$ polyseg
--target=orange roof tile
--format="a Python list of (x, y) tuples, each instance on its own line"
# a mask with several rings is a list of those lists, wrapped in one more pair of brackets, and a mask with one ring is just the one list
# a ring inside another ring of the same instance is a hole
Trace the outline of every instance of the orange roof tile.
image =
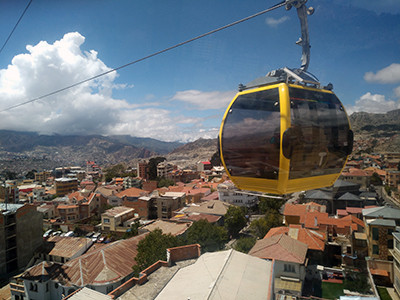
[(148, 195), (148, 191), (143, 190), (138, 188), (133, 187), (128, 189), (127, 189), (116, 194), (117, 197), (121, 198), (125, 196), (130, 197), (139, 197), (143, 196)]
[(299, 225), (292, 225), (292, 223), (289, 227), (281, 226), (283, 227), (278, 227), (270, 229), (270, 230), (264, 238), (268, 238), (274, 236), (274, 235), (285, 234), (303, 243), (307, 244), (309, 249), (315, 250), (324, 251), (325, 246), (326, 234), (320, 231), (316, 231), (303, 228)]
[(293, 262), (303, 264), (305, 260), (308, 247), (307, 245), (290, 237), (285, 234), (279, 234), (274, 236), (257, 241), (253, 248), (247, 254), (265, 259), (274, 259), (282, 261)]

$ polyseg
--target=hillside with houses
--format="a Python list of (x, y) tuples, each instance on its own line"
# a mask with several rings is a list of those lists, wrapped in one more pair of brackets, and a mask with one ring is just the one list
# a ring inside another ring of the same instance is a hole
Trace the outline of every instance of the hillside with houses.
[[(180, 285), (179, 293), (193, 297), (198, 293), (213, 298), (214, 291), (207, 291), (201, 284), (191, 287), (189, 283), (200, 275), (204, 277), (204, 285), (215, 284), (224, 299), (230, 299), (231, 293), (247, 295), (250, 284), (254, 291), (254, 299), (264, 299), (270, 296), (291, 295), (292, 299), (329, 298), (329, 288), (335, 286), (339, 295), (357, 295), (377, 297), (386, 291), (394, 293), (399, 279), (400, 237), (400, 169), (400, 153), (352, 155), (339, 178), (333, 186), (270, 198), (256, 193), (243, 193), (228, 179), (222, 167), (207, 160), (201, 160), (191, 169), (182, 168), (163, 157), (140, 160), (134, 167), (121, 164), (111, 167), (103, 167), (95, 161), (87, 161), (84, 166), (64, 167), (34, 173), (34, 179), (8, 180), (1, 188), (0, 234), (7, 242), (1, 246), (0, 275), (10, 281), (2, 288), (14, 299), (79, 299), (87, 297), (98, 297), (106, 299), (134, 299), (135, 295), (140, 295), (140, 299), (170, 299)], [(212, 265), (212, 272), (201, 273)], [(257, 270), (257, 276), (248, 270)]]

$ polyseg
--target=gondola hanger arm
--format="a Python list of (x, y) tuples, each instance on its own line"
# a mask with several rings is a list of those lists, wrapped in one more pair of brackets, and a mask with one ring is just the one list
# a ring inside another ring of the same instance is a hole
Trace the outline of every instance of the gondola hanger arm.
[(312, 15), (314, 11), (313, 7), (307, 8), (305, 4), (306, 4), (307, 0), (285, 0), (285, 6), (286, 10), (290, 10), (293, 6), (297, 9), (297, 13), (300, 21), (301, 29), (301, 38), (295, 43), (303, 47), (302, 48), (301, 66), (298, 70), (302, 72), (306, 72), (308, 68), (310, 60), (310, 45), (308, 29), (308, 24), (307, 15)]

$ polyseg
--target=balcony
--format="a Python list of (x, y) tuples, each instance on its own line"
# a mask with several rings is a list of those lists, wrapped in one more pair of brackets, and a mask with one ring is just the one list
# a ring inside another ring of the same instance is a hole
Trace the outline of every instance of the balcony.
[(10, 290), (15, 292), (24, 293), (25, 293), (24, 286), (22, 282), (21, 284), (14, 282), (10, 282)]

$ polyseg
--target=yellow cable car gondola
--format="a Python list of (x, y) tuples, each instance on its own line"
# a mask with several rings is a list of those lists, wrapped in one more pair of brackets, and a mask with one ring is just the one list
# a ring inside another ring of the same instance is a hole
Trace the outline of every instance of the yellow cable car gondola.
[(340, 174), (352, 150), (353, 136), (345, 109), (332, 90), (332, 85), (321, 88), (319, 82), (306, 71), (309, 61), (309, 49), (306, 13), (305, 1), (288, 1), (287, 9), (295, 2), (302, 27), (302, 38), (301, 43), (303, 47), (302, 66), (299, 70), (284, 68), (271, 72), (266, 76), (256, 80), (246, 86), (240, 86), (239, 91), (228, 107), (223, 118), (218, 140), (221, 160), (228, 175), (238, 188), (245, 190), (258, 191), (266, 193), (283, 194), (329, 186), (333, 185)]

